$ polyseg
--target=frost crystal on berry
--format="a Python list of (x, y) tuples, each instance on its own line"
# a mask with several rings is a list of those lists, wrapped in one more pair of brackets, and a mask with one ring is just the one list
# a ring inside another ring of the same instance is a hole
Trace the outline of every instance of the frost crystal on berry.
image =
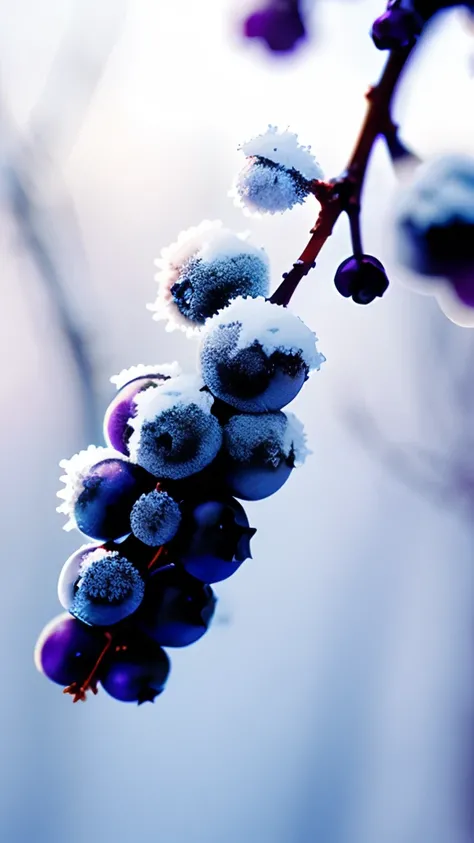
[(198, 472), (211, 462), (219, 451), (222, 440), (222, 432), (218, 421), (211, 413), (213, 397), (203, 389), (203, 383), (197, 376), (181, 376), (165, 382), (158, 390), (147, 390), (136, 397), (137, 416), (129, 421), (133, 431), (129, 444), (131, 458), (156, 477), (177, 480)]
[(232, 459), (244, 464), (252, 462), (256, 454), (260, 454), (262, 463), (276, 468), (282, 461), (287, 461), (293, 468), (296, 464), (301, 465), (310, 452), (306, 446), (306, 437), (303, 426), (294, 414), (279, 412), (255, 415), (251, 414), (241, 414), (233, 416), (224, 429), (224, 445), (228, 454)]
[(251, 244), (245, 234), (238, 235), (223, 227), (222, 222), (205, 220), (200, 225), (181, 232), (176, 242), (162, 250), (161, 257), (155, 262), (159, 270), (155, 277), (158, 284), (157, 299), (147, 307), (154, 313), (154, 319), (167, 321), (166, 330), (183, 329), (189, 334), (195, 333), (207, 319), (239, 295), (259, 296), (267, 294), (269, 283), (268, 259), (264, 250)]
[(200, 362), (203, 378), (211, 393), (242, 412), (259, 413), (281, 409), (297, 395), (311, 370), (319, 369), (325, 358), (316, 350), (317, 337), (300, 319), (289, 310), (264, 299), (238, 298), (207, 322), (204, 330), (200, 351)]
[(158, 364), (154, 365), (148, 364), (140, 364), (121, 370), (119, 374), (115, 375), (110, 378), (110, 382), (116, 386), (118, 391), (124, 386), (137, 379), (148, 376), (162, 376), (166, 378), (176, 377), (181, 374), (181, 368), (178, 362), (176, 361), (171, 363)]
[(165, 492), (155, 490), (147, 494), (142, 495), (135, 504), (131, 513), (131, 525), (133, 533), (141, 542), (153, 547), (164, 545), (174, 537), (179, 527), (181, 520), (181, 514), (179, 506), (173, 498)]
[(55, 510), (68, 516), (68, 520), (62, 529), (69, 531), (77, 527), (74, 513), (75, 505), (84, 489), (84, 481), (92, 467), (108, 459), (119, 459), (126, 462), (126, 457), (112, 448), (90, 445), (88, 448), (77, 453), (70, 458), (61, 460), (59, 465), (66, 472), (59, 478), (66, 486), (57, 493), (57, 497), (62, 498), (63, 502)]
[(240, 147), (246, 158), (246, 163), (238, 175), (230, 194), (234, 199), (236, 204), (249, 213), (271, 213), (282, 212), (304, 202), (310, 191), (310, 181), (323, 178), (322, 170), (308, 147), (299, 144), (297, 135), (288, 131), (278, 132), (277, 127), (269, 126), (267, 132), (247, 142)]
[(288, 352), (299, 356), (310, 371), (319, 369), (325, 358), (316, 348), (317, 337), (298, 316), (288, 309), (270, 302), (262, 297), (254, 299), (240, 297), (206, 323), (202, 341), (221, 326), (238, 325), (238, 336), (235, 346), (234, 353), (258, 342), (268, 357), (276, 351)]

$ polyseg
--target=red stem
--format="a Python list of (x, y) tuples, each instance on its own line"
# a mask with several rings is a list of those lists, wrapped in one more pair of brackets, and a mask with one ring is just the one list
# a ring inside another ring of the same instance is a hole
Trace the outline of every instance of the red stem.
[(368, 108), (345, 172), (341, 178), (326, 182), (314, 182), (312, 191), (321, 204), (321, 209), (311, 233), (311, 237), (302, 253), (289, 272), (283, 276), (283, 280), (270, 299), (271, 303), (287, 306), (299, 283), (315, 265), (316, 258), (330, 235), (339, 216), (344, 211), (352, 214), (351, 229), (356, 238), (355, 248), (357, 244), (357, 232), (360, 240), (358, 225), (359, 209), (366, 171), (372, 150), (376, 140), (379, 136), (393, 137), (394, 125), (391, 116), (391, 107), (396, 87), (413, 47), (409, 47), (403, 50), (390, 53), (379, 81), (367, 94)]

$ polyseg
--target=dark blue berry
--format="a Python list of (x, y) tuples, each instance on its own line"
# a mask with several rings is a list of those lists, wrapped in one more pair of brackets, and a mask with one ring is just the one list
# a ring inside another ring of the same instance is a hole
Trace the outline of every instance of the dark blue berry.
[(413, 11), (407, 8), (404, 8), (399, 5), (394, 5), (376, 19), (372, 26), (371, 35), (375, 46), (380, 50), (393, 50), (405, 48), (414, 42), (421, 32), (423, 25), (423, 21), (421, 17)]
[(221, 500), (208, 500), (184, 503), (182, 507), (183, 520), (179, 531), (172, 545), (172, 552), (189, 574), (206, 583), (221, 581), (233, 575), (244, 561), (250, 557), (250, 540), (257, 530), (250, 527), (243, 507), (235, 500), (229, 498)]
[(353, 301), (359, 304), (369, 304), (377, 297), (381, 297), (390, 285), (384, 268), (380, 261), (371, 255), (363, 255), (359, 257), (353, 256), (345, 260), (337, 269), (334, 281), (336, 288), (341, 295), (347, 298), (352, 297)]
[(75, 503), (74, 514), (78, 529), (91, 538), (106, 541), (124, 536), (130, 532), (130, 513), (135, 502), (142, 493), (149, 490), (154, 484), (153, 479), (139, 466), (120, 459), (111, 458), (94, 465), (82, 480), (82, 490)]
[(214, 613), (216, 598), (210, 586), (201, 582), (175, 566), (169, 566), (158, 571), (151, 576), (147, 584), (146, 595), (137, 617), (137, 624), (144, 633), (163, 646), (179, 647), (188, 646), (201, 638), (208, 629)]
[(170, 662), (164, 650), (152, 640), (144, 637), (133, 637), (129, 643), (115, 647), (105, 662), (100, 674), (100, 683), (109, 695), (122, 702), (135, 702), (139, 704), (146, 702), (154, 702), (155, 698), (163, 691), (170, 671)]

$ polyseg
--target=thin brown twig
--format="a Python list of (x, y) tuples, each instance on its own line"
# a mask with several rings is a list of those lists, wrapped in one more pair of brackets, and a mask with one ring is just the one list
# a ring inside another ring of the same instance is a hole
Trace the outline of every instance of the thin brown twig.
[(368, 162), (376, 140), (379, 136), (392, 137), (395, 125), (392, 120), (391, 111), (394, 93), (408, 59), (413, 50), (413, 45), (403, 50), (391, 52), (388, 58), (378, 84), (370, 89), (367, 94), (368, 105), (365, 117), (346, 170), (340, 178), (327, 182), (314, 181), (312, 185), (312, 192), (321, 204), (321, 208), (311, 233), (311, 237), (302, 253), (289, 272), (283, 276), (283, 280), (270, 299), (272, 303), (287, 306), (299, 283), (315, 265), (316, 258), (333, 230), (335, 224), (342, 212), (350, 212), (352, 216), (352, 230), (357, 232), (358, 228), (355, 223), (355, 217), (359, 215), (361, 199)]

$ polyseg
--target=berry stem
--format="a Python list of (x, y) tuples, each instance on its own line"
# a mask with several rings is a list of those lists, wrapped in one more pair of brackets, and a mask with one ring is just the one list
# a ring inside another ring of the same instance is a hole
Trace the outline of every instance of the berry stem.
[(88, 676), (80, 686), (78, 682), (74, 682), (65, 688), (63, 693), (73, 695), (73, 704), (79, 701), (86, 701), (87, 690), (91, 690), (95, 695), (97, 692), (97, 683), (96, 676), (98, 669), (106, 654), (112, 645), (113, 637), (112, 633), (105, 631), (105, 637), (106, 641), (104, 646), (96, 661), (92, 670)]
[(366, 172), (372, 150), (377, 139), (382, 134), (387, 140), (398, 136), (391, 117), (391, 108), (395, 91), (408, 59), (413, 50), (414, 44), (402, 50), (391, 52), (388, 58), (378, 84), (370, 89), (367, 94), (368, 105), (365, 117), (346, 169), (341, 178), (326, 182), (315, 181), (312, 185), (312, 191), (320, 203), (321, 208), (314, 226), (311, 231), (311, 237), (302, 253), (289, 272), (284, 274), (282, 282), (270, 298), (271, 303), (287, 306), (299, 283), (315, 265), (316, 258), (330, 235), (342, 211), (351, 209), (349, 216), (354, 248), (361, 247), (359, 224), (360, 205)]

